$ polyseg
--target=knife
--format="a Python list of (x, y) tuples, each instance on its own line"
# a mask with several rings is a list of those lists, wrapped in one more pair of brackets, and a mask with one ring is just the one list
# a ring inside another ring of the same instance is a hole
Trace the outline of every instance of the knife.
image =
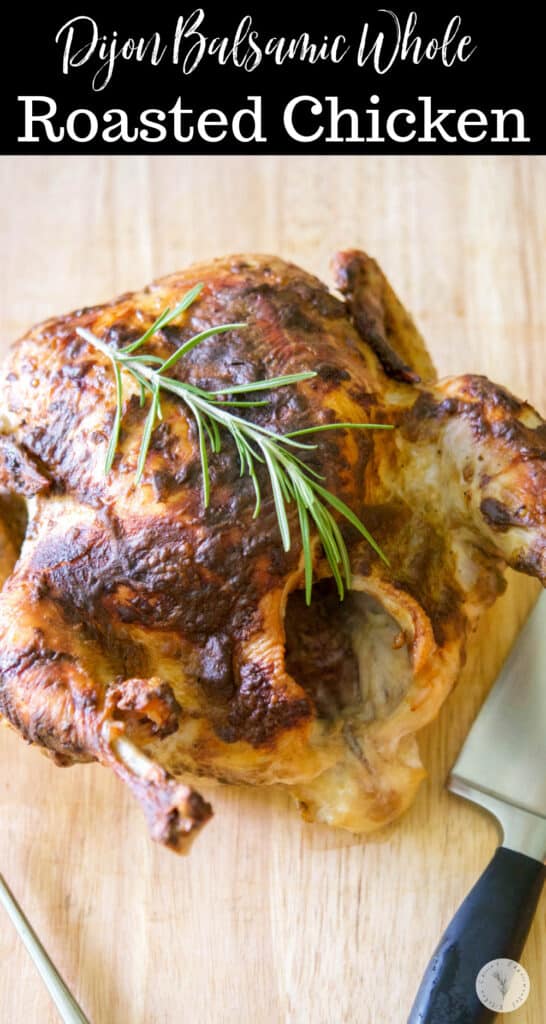
[(482, 806), (496, 818), (504, 836), (490, 863), (449, 924), (428, 965), (408, 1020), (408, 1024), (476, 1024), (492, 1020), (496, 1015), (477, 997), (476, 979), (483, 966), (500, 957), (517, 961), (527, 938), (545, 878), (546, 840), (546, 591), (538, 599), (500, 675), (476, 719), (448, 778), (447, 787), (454, 793)]

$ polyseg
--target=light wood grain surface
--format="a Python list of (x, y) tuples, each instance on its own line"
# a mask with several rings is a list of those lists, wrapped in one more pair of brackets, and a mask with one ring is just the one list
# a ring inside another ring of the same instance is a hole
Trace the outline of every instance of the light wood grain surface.
[[(139, 808), (110, 773), (94, 765), (60, 770), (5, 729), (0, 737), (0, 867), (93, 1024), (342, 1024), (404, 1024), (424, 966), (445, 924), (492, 855), (497, 829), (484, 814), (445, 792), (442, 783), (534, 591), (527, 581), (515, 581), (482, 626), (462, 678), (438, 720), (421, 737), (428, 777), (411, 812), (381, 839), (365, 844), (351, 836), (304, 824), (286, 798), (275, 794), (203, 787), (217, 812), (187, 859), (179, 859), (150, 843)], [(544, 158), (311, 158), (89, 158), (4, 158), (1, 167), (1, 345), (5, 345), (38, 319), (109, 298), (194, 260), (242, 250), (276, 252), (329, 279), (328, 262), (337, 248), (359, 246), (376, 256), (421, 326), (441, 374), (468, 370), (486, 373), (546, 410), (546, 162)], [(0, 918), (0, 1024), (52, 1024), (58, 1018), (8, 920)], [(533, 987), (526, 1006), (509, 1017), (516, 1024), (542, 1024), (546, 1018), (546, 903), (543, 899), (523, 957)]]

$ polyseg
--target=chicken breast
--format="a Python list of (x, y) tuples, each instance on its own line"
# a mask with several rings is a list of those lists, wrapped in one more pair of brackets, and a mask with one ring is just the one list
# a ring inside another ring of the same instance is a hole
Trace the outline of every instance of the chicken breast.
[[(0, 712), (26, 740), (41, 745), (60, 765), (95, 760), (114, 769), (143, 804), (153, 838), (181, 852), (211, 813), (208, 803), (179, 779), (189, 773), (238, 784), (282, 786), (294, 796), (305, 818), (365, 834), (395, 819), (411, 803), (423, 774), (415, 736), (437, 713), (458, 675), (469, 633), (481, 611), (503, 590), (505, 566), (546, 579), (546, 424), (531, 407), (481, 376), (465, 376), (439, 381), (420, 335), (375, 262), (357, 250), (335, 258), (336, 294), (300, 268), (271, 256), (233, 256), (198, 265), (110, 303), (47, 321), (16, 342), (3, 368), (0, 454)], [(210, 454), (211, 497), (204, 507), (198, 429), (191, 413), (175, 395), (165, 397), (140, 484), (135, 473), (146, 413), (134, 380), (125, 380), (119, 449), (109, 474), (103, 470), (117, 402), (111, 360), (77, 332), (86, 328), (114, 350), (138, 338), (167, 306), (173, 308), (198, 281), (205, 286), (188, 311), (149, 339), (146, 351), (165, 358), (194, 333), (227, 322), (247, 325), (204, 340), (170, 370), (174, 377), (217, 391), (278, 375), (314, 370), (315, 378), (265, 392), (266, 404), (240, 413), (278, 434), (336, 422), (390, 424), (394, 430), (337, 430), (316, 434), (316, 449), (301, 455), (369, 529), (388, 560), (388, 565), (344, 517), (338, 520), (351, 560), (352, 588), (341, 603), (319, 537), (310, 538), (315, 580), (310, 606), (304, 598), (304, 561), (296, 508), (288, 505), (292, 544), (285, 552), (267, 473), (261, 468), (262, 508), (255, 518), (253, 481), (240, 473), (238, 450), (226, 432), (219, 455)]]

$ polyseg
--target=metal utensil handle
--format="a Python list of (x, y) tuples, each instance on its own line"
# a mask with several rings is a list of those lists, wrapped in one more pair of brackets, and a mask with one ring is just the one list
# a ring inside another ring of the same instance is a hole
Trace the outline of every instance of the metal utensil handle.
[(407, 1024), (480, 1024), (495, 1017), (479, 1000), (475, 987), (478, 971), (489, 961), (503, 957), (517, 960), (523, 948), (546, 876), (544, 864), (524, 854), (501, 846), (449, 924), (427, 968)]
[(0, 875), (0, 899), (25, 946), (33, 960), (65, 1024), (91, 1024), (74, 999), (22, 911), (1, 874)]

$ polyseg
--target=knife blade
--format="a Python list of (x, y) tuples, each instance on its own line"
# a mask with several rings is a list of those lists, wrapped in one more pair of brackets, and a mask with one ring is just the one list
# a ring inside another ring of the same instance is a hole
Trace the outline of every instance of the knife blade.
[(481, 1024), (496, 1016), (493, 1004), (483, 1002), (476, 983), (482, 969), (496, 960), (517, 961), (524, 945), (545, 879), (546, 841), (546, 592), (538, 599), (501, 672), (474, 723), (446, 782), (450, 791), (477, 804), (495, 816), (501, 827), (503, 838), (490, 863), (449, 924), (427, 967), (407, 1024)]
[[(501, 672), (472, 727), (448, 778), (447, 785), (451, 791), (476, 801), (491, 810), (488, 798), (507, 803), (504, 815), (507, 826), (510, 821), (510, 808), (525, 811), (546, 819), (546, 592), (541, 594), (517, 639)], [(545, 847), (539, 860), (546, 855)], [(503, 809), (495, 805), (502, 814)]]

